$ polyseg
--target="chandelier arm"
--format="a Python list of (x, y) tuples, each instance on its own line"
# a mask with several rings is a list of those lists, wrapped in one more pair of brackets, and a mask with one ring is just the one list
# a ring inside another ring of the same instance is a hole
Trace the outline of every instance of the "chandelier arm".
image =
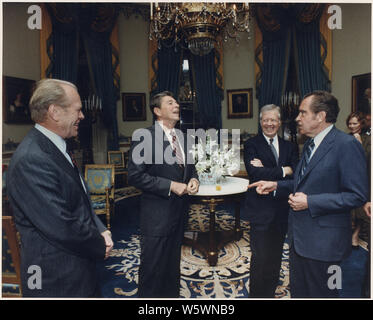
[(150, 39), (157, 39), (160, 46), (160, 41), (169, 38), (173, 39), (172, 45), (179, 43), (186, 43), (193, 54), (200, 55), (204, 55), (211, 51), (211, 50), (221, 37), (226, 41), (228, 37), (233, 38), (239, 41), (239, 32), (250, 32), (250, 18), (249, 5), (246, 3), (238, 4), (189, 2), (185, 3), (164, 3), (161, 5), (155, 4), (155, 14), (151, 15), (150, 30)]

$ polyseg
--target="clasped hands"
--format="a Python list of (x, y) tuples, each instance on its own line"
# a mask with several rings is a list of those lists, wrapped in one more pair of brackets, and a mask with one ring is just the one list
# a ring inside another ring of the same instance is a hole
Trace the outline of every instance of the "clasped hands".
[[(308, 207), (307, 195), (301, 192), (297, 192), (297, 193), (289, 195), (289, 199), (288, 202), (291, 208), (295, 211), (299, 211), (306, 210)], [(255, 187), (256, 188), (256, 192), (261, 195), (267, 195), (271, 192), (275, 191), (277, 188), (277, 182), (275, 181), (262, 181), (264, 180), (249, 184), (248, 189), (254, 188)]]
[(193, 178), (189, 181), (189, 183), (188, 184), (172, 181), (171, 184), (171, 191), (178, 195), (179, 196), (181, 196), (185, 194), (194, 194), (198, 192), (199, 188), (199, 183), (197, 179)]

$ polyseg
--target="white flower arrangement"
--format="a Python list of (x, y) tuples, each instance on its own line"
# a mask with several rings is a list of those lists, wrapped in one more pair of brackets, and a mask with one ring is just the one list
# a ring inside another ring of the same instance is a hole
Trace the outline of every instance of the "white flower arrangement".
[(206, 174), (215, 179), (215, 181), (226, 175), (232, 176), (238, 172), (240, 168), (240, 159), (239, 146), (237, 153), (237, 148), (234, 144), (230, 149), (227, 142), (220, 146), (216, 141), (216, 139), (212, 139), (211, 135), (207, 134), (205, 144), (199, 137), (198, 144), (193, 144), (191, 151), (192, 155), (195, 160), (195, 166), (200, 179), (203, 181)]

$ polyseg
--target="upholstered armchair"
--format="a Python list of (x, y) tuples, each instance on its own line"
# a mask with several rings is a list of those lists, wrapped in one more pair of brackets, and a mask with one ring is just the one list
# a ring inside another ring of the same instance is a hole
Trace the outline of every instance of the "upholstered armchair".
[(110, 164), (99, 164), (95, 165), (91, 164), (92, 165), (85, 165), (85, 178), (88, 188), (94, 211), (98, 215), (104, 214), (106, 217), (106, 222), (108, 230), (111, 226), (110, 221), (111, 217), (114, 213), (114, 194), (115, 190), (114, 185), (115, 169), (114, 165)]
[(19, 236), (16, 230), (14, 222), (12, 216), (2, 216), (2, 297), (22, 297), (21, 279), (20, 272), (20, 265), (21, 261), (20, 256), (20, 243)]

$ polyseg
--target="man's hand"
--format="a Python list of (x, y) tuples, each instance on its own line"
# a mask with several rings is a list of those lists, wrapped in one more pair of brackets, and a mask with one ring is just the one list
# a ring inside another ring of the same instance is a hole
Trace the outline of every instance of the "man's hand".
[(109, 254), (113, 247), (113, 243), (111, 235), (111, 232), (108, 230), (105, 231), (100, 234), (104, 237), (106, 248), (105, 258), (106, 260), (109, 256)]
[(287, 167), (283, 167), (285, 174), (285, 176), (288, 176), (293, 174), (293, 171), (291, 167), (289, 166), (285, 166)]
[(183, 183), (172, 181), (171, 182), (171, 191), (179, 196), (183, 196), (182, 195), (187, 193), (187, 185)]
[(254, 158), (254, 159), (250, 161), (250, 164), (255, 167), (263, 167), (263, 165), (260, 159)]
[(187, 186), (187, 190), (188, 194), (194, 194), (198, 192), (199, 188), (199, 181), (197, 179), (193, 178), (189, 181), (189, 182)]
[(306, 210), (308, 207), (307, 195), (303, 193), (300, 192), (300, 193), (291, 194), (290, 193), (288, 202), (291, 208), (295, 211), (297, 211)]
[(277, 182), (275, 181), (261, 181), (263, 180), (256, 182), (249, 185), (248, 188), (248, 189), (256, 187), (256, 192), (261, 195), (266, 195), (276, 190), (277, 188)]
[(365, 213), (368, 217), (371, 217), (371, 202), (367, 202), (363, 207), (363, 209)]

